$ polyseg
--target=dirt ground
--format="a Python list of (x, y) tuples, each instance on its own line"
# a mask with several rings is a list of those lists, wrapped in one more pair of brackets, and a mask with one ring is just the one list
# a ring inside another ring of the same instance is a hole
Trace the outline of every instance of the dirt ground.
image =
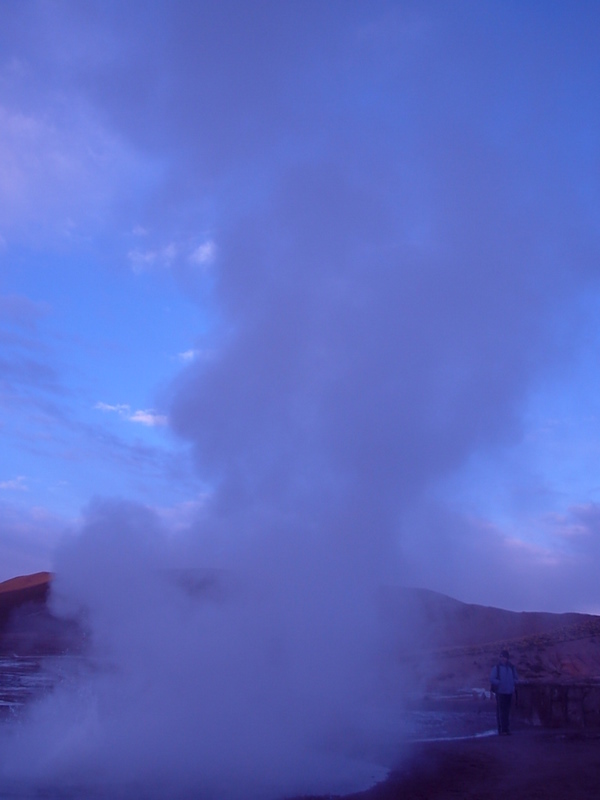
[(525, 729), (517, 731), (511, 736), (497, 736), (459, 741), (433, 742), (415, 746), (412, 756), (401, 769), (391, 774), (388, 780), (365, 792), (352, 795), (352, 800), (475, 800), (585, 800), (600, 799), (600, 732), (593, 733)]

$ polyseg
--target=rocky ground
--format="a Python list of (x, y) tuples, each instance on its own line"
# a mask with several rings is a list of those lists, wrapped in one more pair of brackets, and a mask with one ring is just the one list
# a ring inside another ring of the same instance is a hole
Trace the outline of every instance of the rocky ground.
[(600, 734), (587, 732), (530, 730), (518, 730), (510, 737), (497, 737), (421, 744), (416, 747), (406, 765), (391, 774), (388, 780), (365, 792), (350, 796), (351, 800), (564, 800), (596, 800), (600, 795)]
[[(436, 709), (459, 711), (469, 727), (470, 720), (490, 713), (490, 698), (468, 697), (471, 688), (488, 688), (489, 673), (501, 649), (507, 646), (523, 679), (541, 685), (592, 686), (600, 682), (600, 617), (577, 614), (549, 614), (519, 613), (465, 604), (425, 590), (393, 590), (384, 597), (383, 612), (398, 637), (397, 657), (414, 673), (424, 677), (415, 694), (421, 691), (420, 710)], [(515, 714), (512, 737), (469, 738), (413, 743), (408, 757), (384, 782), (365, 792), (350, 796), (355, 800), (515, 800), (599, 799), (600, 795), (600, 725), (584, 728), (550, 729), (528, 725)], [(58, 620), (49, 612), (47, 599), (52, 577), (45, 572), (0, 584), (0, 660), (5, 660), (6, 707), (12, 709), (24, 695), (39, 692), (37, 657), (62, 657), (81, 649), (84, 636), (76, 622)], [(476, 704), (463, 707), (464, 702)]]

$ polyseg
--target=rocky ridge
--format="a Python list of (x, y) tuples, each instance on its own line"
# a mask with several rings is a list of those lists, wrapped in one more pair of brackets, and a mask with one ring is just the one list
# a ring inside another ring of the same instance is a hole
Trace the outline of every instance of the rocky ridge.
[[(600, 616), (576, 613), (516, 612), (462, 602), (439, 593), (423, 589), (391, 587), (382, 592), (381, 606), (383, 618), (398, 643), (398, 657), (402, 660), (418, 664), (420, 673), (426, 676), (426, 691), (454, 691), (465, 686), (485, 686), (501, 649), (507, 648), (523, 680), (553, 682), (600, 681)], [(53, 576), (47, 571), (0, 582), (0, 653), (39, 654), (56, 654), (76, 647), (82, 635), (76, 621), (59, 619), (51, 612), (48, 602)], [(200, 602), (205, 594), (215, 595), (214, 579), (206, 585), (206, 577), (196, 593)]]

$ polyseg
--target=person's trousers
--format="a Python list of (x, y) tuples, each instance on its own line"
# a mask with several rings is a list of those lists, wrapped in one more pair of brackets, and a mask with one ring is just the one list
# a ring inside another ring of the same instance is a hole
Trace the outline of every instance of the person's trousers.
[(512, 696), (512, 694), (498, 694), (496, 696), (498, 730), (499, 734), (506, 734), (510, 733), (509, 719)]

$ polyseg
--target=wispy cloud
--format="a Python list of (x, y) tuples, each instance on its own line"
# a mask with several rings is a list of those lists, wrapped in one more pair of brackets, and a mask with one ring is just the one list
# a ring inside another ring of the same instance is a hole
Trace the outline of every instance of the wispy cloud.
[(137, 410), (131, 414), (128, 418), (131, 421), (152, 427), (157, 426), (163, 426), (167, 424), (167, 418), (165, 415), (161, 415), (149, 410)]
[[(81, 235), (97, 225), (107, 207), (113, 202), (115, 185), (136, 185), (134, 175), (139, 169), (140, 161), (79, 108), (77, 102), (73, 102), (67, 113), (63, 110), (52, 115), (21, 110), (16, 104), (0, 104), (0, 227), (8, 240), (58, 236), (72, 238), (74, 234)], [(0, 77), (11, 86), (15, 97), (22, 90), (19, 75), (5, 73)]]
[(190, 349), (180, 353), (177, 355), (177, 359), (182, 362), (187, 364), (199, 360), (207, 361), (216, 356), (215, 350), (208, 348), (190, 348)]
[(134, 273), (139, 274), (155, 268), (163, 268), (167, 269), (172, 266), (179, 253), (178, 246), (172, 242), (162, 248), (143, 250), (137, 248), (129, 251), (128, 258)]
[(215, 242), (211, 240), (208, 240), (196, 248), (189, 256), (189, 260), (192, 264), (200, 266), (209, 266), (215, 259), (217, 250)]
[(103, 412), (114, 413), (118, 414), (122, 419), (150, 427), (165, 426), (168, 420), (166, 416), (159, 414), (152, 410), (138, 410), (132, 411), (131, 407), (127, 404), (119, 404), (113, 405), (102, 402), (97, 402), (94, 408)]
[(0, 295), (0, 322), (17, 325), (22, 327), (33, 328), (38, 321), (49, 313), (50, 309), (48, 303), (36, 302), (23, 295), (15, 294), (8, 294), (6, 295)]
[(103, 402), (98, 402), (94, 407), (95, 409), (100, 410), (106, 412), (116, 412), (121, 415), (127, 414), (130, 410), (130, 406), (123, 404), (111, 405), (113, 404), (107, 404)]
[(188, 363), (195, 360), (199, 355), (200, 351), (196, 349), (190, 349), (178, 354), (178, 360)]
[(28, 487), (26, 483), (26, 477), (21, 475), (13, 479), (1, 482), (0, 483), (0, 490), (7, 491), (28, 491)]
[(566, 543), (575, 549), (584, 549), (590, 546), (600, 549), (599, 541), (600, 531), (600, 504), (596, 502), (589, 502), (570, 506), (564, 513), (554, 512), (543, 515), (542, 524), (552, 538), (559, 542)]
[[(178, 263), (188, 263), (194, 267), (206, 269), (213, 263), (216, 257), (217, 249), (214, 240), (207, 240), (198, 245), (191, 246), (189, 242), (173, 241), (161, 246), (143, 248), (138, 246), (131, 249), (127, 255), (133, 273), (139, 274), (154, 270), (173, 268)], [(148, 231), (140, 226), (135, 226), (133, 233), (137, 238), (148, 236)]]

